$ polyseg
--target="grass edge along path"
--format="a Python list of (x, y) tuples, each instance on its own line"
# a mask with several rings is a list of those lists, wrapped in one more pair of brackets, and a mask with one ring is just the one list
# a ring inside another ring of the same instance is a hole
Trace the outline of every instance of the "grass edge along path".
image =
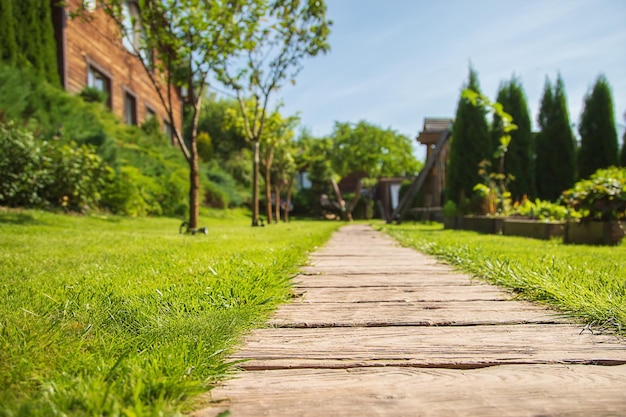
[(200, 221), (209, 228), (209, 235), (179, 235), (180, 220), (161, 218), (126, 218), (102, 216), (66, 216), (37, 211), (0, 210), (0, 412), (0, 416), (79, 416), (88, 415), (127, 416), (174, 416), (192, 408), (196, 395), (205, 392), (231, 370), (226, 357), (246, 331), (261, 324), (275, 307), (291, 297), (291, 278), (307, 259), (308, 253), (326, 241), (340, 223), (299, 221), (260, 228), (249, 227), (249, 217), (237, 212), (208, 212)]
[(403, 246), (410, 247), (434, 256), (474, 276), (514, 291), (521, 298), (550, 305), (567, 316), (583, 322), (591, 329), (617, 332), (622, 335), (626, 335), (626, 243), (613, 247), (566, 245), (557, 240), (546, 241), (526, 238), (495, 235), (482, 235), (475, 232), (452, 230), (444, 230), (441, 224), (415, 224), (406, 223), (399, 225), (386, 225), (377, 227), (393, 237)]

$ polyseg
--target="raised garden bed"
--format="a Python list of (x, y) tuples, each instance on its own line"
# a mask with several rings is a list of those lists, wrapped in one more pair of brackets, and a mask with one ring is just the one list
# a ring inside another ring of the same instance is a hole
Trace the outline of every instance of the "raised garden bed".
[(464, 216), (462, 222), (462, 229), (475, 231), (480, 233), (491, 234), (501, 234), (503, 229), (504, 219), (503, 217), (484, 216)]
[(565, 225), (564, 243), (602, 245), (618, 245), (623, 238), (625, 233), (626, 222), (616, 221), (570, 221)]
[(559, 238), (564, 235), (565, 223), (564, 221), (552, 221), (548, 222), (544, 221), (518, 218), (505, 218), (502, 231), (504, 235), (511, 236), (520, 236), (548, 240), (552, 238)]

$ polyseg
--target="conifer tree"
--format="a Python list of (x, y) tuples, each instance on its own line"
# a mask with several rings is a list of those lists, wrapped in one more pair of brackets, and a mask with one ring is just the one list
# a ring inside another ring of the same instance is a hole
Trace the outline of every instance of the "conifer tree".
[(0, 0), (0, 60), (11, 63), (15, 62), (17, 54), (17, 44), (15, 38), (15, 32), (12, 6), (13, 0)]
[[(532, 135), (530, 118), (526, 98), (521, 83), (513, 77), (510, 81), (502, 84), (498, 93), (497, 102), (502, 104), (504, 111), (511, 115), (518, 128), (510, 133), (512, 138), (507, 151), (504, 163), (504, 170), (506, 174), (511, 174), (515, 179), (508, 185), (513, 200), (521, 200), (524, 195), (532, 197), (535, 195), (535, 186), (532, 156)], [(493, 150), (497, 148), (501, 134), (501, 120), (497, 113), (494, 113), (492, 126)]]
[[(486, 117), (486, 110), (480, 106), (474, 106), (468, 99), (461, 97), (458, 102), (457, 110), (450, 145), (450, 153), (446, 187), (446, 198), (458, 204), (464, 203), (463, 199), (472, 197), (474, 185), (483, 181), (478, 172), (480, 162), (486, 159), (491, 159), (493, 149)], [(477, 74), (474, 69), (470, 67), (468, 84), (462, 87), (470, 89), (481, 94)]]
[(60, 84), (60, 77), (58, 73), (56, 47), (56, 43), (54, 35), (54, 29), (52, 19), (52, 12), (51, 7), (47, 2), (43, 2), (43, 6), (40, 2), (36, 8), (38, 12), (39, 29), (38, 33), (39, 37), (37, 41), (40, 46), (40, 53), (42, 57), (42, 67), (41, 69), (47, 81), (54, 84)]
[(578, 159), (580, 178), (586, 178), (598, 169), (618, 164), (618, 143), (614, 117), (613, 103), (611, 89), (605, 77), (601, 74), (597, 79), (592, 92), (585, 97), (585, 102), (580, 124), (579, 131), (581, 138), (581, 145)]
[(535, 176), (537, 197), (544, 200), (554, 201), (561, 195), (562, 191), (569, 188), (574, 184), (576, 177), (576, 143), (571, 129), (563, 80), (559, 74), (554, 90), (548, 78), (545, 85), (538, 118), (540, 130), (535, 139)]
[(58, 84), (59, 80), (54, 32), (51, 15), (51, 3), (37, 0), (10, 0), (12, 10), (14, 39), (17, 46), (16, 62), (20, 65), (30, 65), (44, 80)]

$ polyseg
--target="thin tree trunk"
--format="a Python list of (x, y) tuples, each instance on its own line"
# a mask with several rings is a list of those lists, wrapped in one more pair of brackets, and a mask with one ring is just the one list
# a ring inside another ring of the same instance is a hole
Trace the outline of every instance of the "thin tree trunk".
[(266, 203), (266, 212), (268, 224), (271, 224), (273, 221), (272, 207), (271, 194), (271, 173), (266, 163), (265, 180)]
[[(192, 160), (190, 164), (190, 183), (189, 200), (190, 204), (189, 221), (189, 228), (198, 228), (199, 206), (199, 187), (200, 189), (199, 171), (197, 153), (192, 150)], [(191, 148), (195, 147), (194, 143)]]
[(259, 143), (256, 139), (253, 143), (253, 180), (252, 211), (253, 209), (252, 218), (252, 227), (259, 226), (259, 174), (260, 156)]
[(283, 210), (284, 216), (284, 221), (285, 223), (289, 222), (289, 215), (291, 203), (292, 191), (294, 179), (295, 175), (292, 175), (288, 183), (288, 186), (286, 196), (286, 207), (284, 211)]
[(202, 101), (200, 96), (195, 102), (194, 116), (192, 123), (192, 128), (189, 153), (190, 155), (188, 160), (190, 167), (190, 172), (189, 209), (189, 228), (198, 228), (199, 208), (199, 193), (200, 185), (199, 170), (197, 146), (197, 129), (199, 118), (199, 111)]
[(275, 222), (279, 224), (280, 218), (280, 209), (281, 211), (280, 202), (280, 187), (279, 185), (275, 185), (274, 190), (276, 198), (275, 205)]

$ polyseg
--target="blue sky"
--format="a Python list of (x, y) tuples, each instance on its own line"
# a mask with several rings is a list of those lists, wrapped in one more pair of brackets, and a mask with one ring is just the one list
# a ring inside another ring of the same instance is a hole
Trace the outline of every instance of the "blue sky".
[(601, 73), (606, 76), (613, 91), (616, 122), (623, 127), (626, 108), (626, 0), (326, 0), (329, 18), (334, 21), (329, 41), (332, 49), (328, 54), (306, 60), (294, 86), (285, 86), (277, 95), (284, 102), (283, 115), (300, 113), (302, 126), (308, 127), (315, 136), (330, 135), (335, 121), (348, 122), (367, 121), (414, 138), (421, 129), (425, 117), (454, 117), (461, 88), (467, 79), (470, 61), (478, 73), (482, 92), (494, 99), (500, 83), (516, 74), (525, 89), (532, 120), (535, 124), (546, 77), (554, 82), (559, 72), (565, 83), (571, 122), (578, 123), (585, 95)]

